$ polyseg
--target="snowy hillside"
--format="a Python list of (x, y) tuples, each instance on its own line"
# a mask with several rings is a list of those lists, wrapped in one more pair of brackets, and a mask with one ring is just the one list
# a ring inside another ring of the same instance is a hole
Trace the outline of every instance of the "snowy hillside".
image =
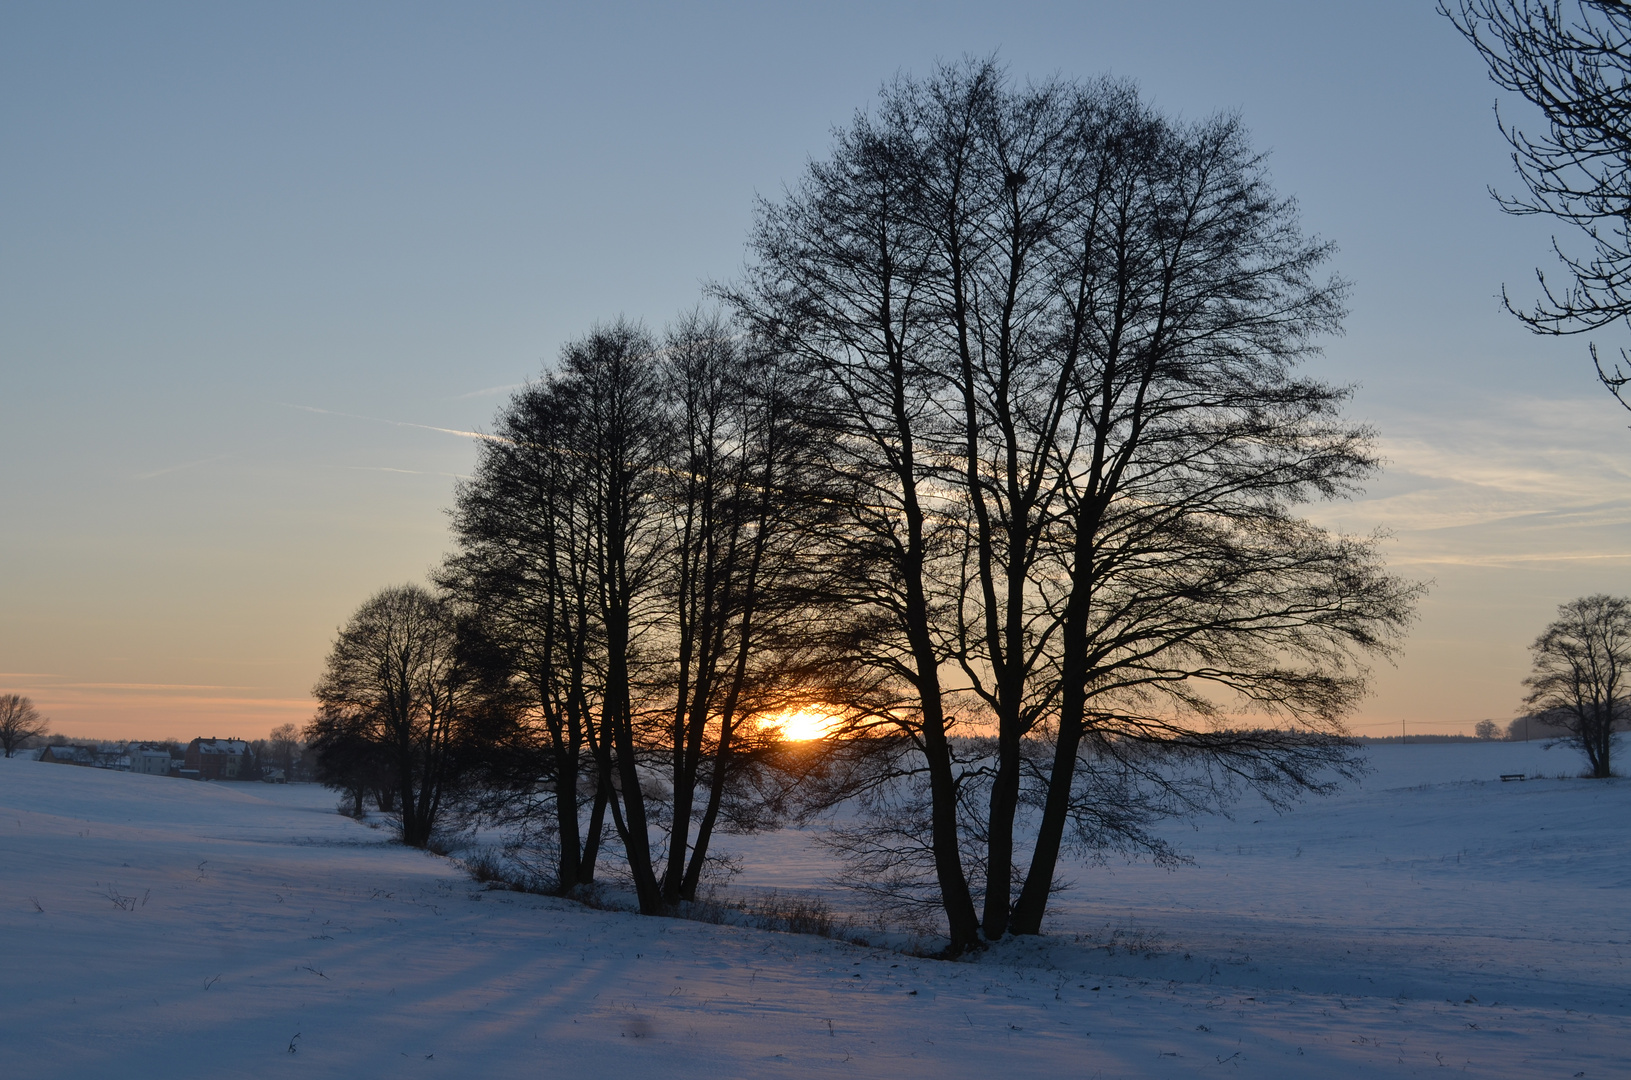
[[(317, 788), (197, 783), (21, 761), (0, 761), (0, 1077), (462, 1077), (1011, 1076), (1166, 1077), (1228, 1072), (1257, 1077), (1412, 1076), (1450, 1067), (1484, 1077), (1628, 1076), (1631, 1060), (1631, 783), (1556, 779), (1500, 784), (1501, 772), (1573, 773), (1574, 757), (1533, 744), (1373, 746), (1374, 773), (1358, 788), (1279, 817), (1256, 808), (1175, 831), (1196, 863), (1176, 871), (1121, 864), (1077, 870), (1044, 939), (1005, 944), (974, 962), (945, 963), (803, 937), (589, 910), (546, 898), (481, 890), (446, 860), (388, 844), (386, 834), (334, 814), (332, 794)], [(797, 832), (731, 840), (745, 864), (738, 886), (831, 892), (823, 854)]]

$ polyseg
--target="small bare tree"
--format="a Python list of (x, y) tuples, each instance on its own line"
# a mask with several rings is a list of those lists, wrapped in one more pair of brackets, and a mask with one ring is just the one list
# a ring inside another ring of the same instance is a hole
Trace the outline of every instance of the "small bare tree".
[(6, 758), (10, 758), (27, 740), (42, 736), (48, 731), (48, 723), (40, 714), (29, 698), (13, 693), (0, 695), (0, 745)]
[(1627, 693), (1631, 679), (1631, 599), (1598, 594), (1561, 604), (1557, 618), (1530, 646), (1534, 657), (1533, 673), (1524, 681), (1529, 690), (1524, 707), (1568, 731), (1559, 740), (1577, 745), (1587, 757), (1593, 778), (1611, 777), (1611, 751), (1616, 738), (1615, 728), (1631, 718), (1631, 696)]
[(384, 589), (367, 600), (340, 632), (321, 678), (312, 693), (320, 708), (307, 732), (325, 784), (350, 792), (359, 811), (364, 787), (380, 796), (381, 807), (393, 806), (400, 817), (402, 842), (411, 846), (425, 847), (462, 771), (468, 771), (503, 720), (464, 639), (472, 636), (447, 600), (413, 584)]
[(272, 766), (281, 770), (286, 780), (293, 779), (297, 757), (301, 748), (298, 729), (293, 723), (286, 723), (273, 729), (270, 734), (269, 745), (269, 761)]
[(1485, 719), (1478, 722), (1475, 726), (1475, 734), (1477, 738), (1487, 741), (1496, 739), (1499, 731), (1497, 723), (1490, 719)]

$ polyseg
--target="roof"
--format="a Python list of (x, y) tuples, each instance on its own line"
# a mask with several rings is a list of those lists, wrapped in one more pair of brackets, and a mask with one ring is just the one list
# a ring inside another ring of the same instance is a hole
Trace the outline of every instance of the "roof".
[(206, 739), (200, 738), (195, 740), (200, 754), (219, 754), (242, 755), (247, 752), (248, 745), (245, 741), (230, 739)]
[(48, 746), (41, 751), (42, 757), (48, 751), (54, 761), (63, 761), (89, 762), (95, 759), (95, 751), (89, 748), (70, 744), (68, 745)]

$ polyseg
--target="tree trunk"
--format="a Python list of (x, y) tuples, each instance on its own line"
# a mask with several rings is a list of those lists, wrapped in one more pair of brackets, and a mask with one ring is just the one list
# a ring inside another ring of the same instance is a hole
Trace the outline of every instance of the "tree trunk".
[(999, 757), (997, 774), (993, 782), (989, 802), (986, 891), (982, 924), (985, 939), (996, 942), (1009, 930), (1014, 841), (1013, 831), (1020, 785), (1020, 740), (1016, 723), (1010, 725), (1006, 716), (1001, 722), (1004, 728), (999, 735)]
[[(1062, 845), (1063, 834), (1068, 818), (1077, 754), (1083, 734), (1082, 715), (1085, 693), (1081, 688), (1074, 690), (1066, 686), (1048, 790), (1028, 872), (1018, 900), (1014, 906), (1010, 929), (1015, 935), (1035, 935), (1040, 933)], [(1081, 680), (1073, 680), (1079, 688)]]
[(642, 914), (658, 914), (662, 909), (661, 891), (652, 865), (647, 819), (633, 735), (626, 655), (628, 644), (627, 627), (613, 620), (609, 641), (608, 696), (612, 714), (611, 723), (619, 785), (614, 797), (621, 805), (621, 816), (614, 810)]
[(707, 800), (695, 843), (691, 850), (690, 858), (679, 887), (678, 898), (688, 901), (695, 901), (701, 875), (722, 801), (733, 725), (728, 715), (722, 722), (720, 740)]
[(936, 870), (948, 923), (948, 956), (956, 956), (980, 947), (979, 922), (962, 863), (958, 834), (956, 789), (941, 703), (937, 698), (932, 702), (924, 701), (924, 747), (930, 774), (931, 796), (931, 840)]
[[(931, 846), (948, 926), (948, 955), (956, 956), (980, 946), (979, 921), (962, 862), (957, 815), (956, 781), (952, 771), (952, 756), (945, 725), (944, 706), (939, 684), (937, 659), (930, 636), (927, 605), (922, 583), (921, 558), (907, 560), (907, 619), (917, 669), (924, 751), (929, 769), (931, 800)], [(921, 514), (910, 492), (907, 513), (914, 536), (921, 536)]]
[(1092, 551), (1084, 538), (1085, 530), (1078, 533), (1075, 556), (1075, 583), (1067, 606), (1062, 634), (1061, 702), (1054, 758), (1041, 818), (1028, 872), (1010, 924), (1013, 934), (1040, 935), (1068, 819), (1079, 748), (1085, 732), (1088, 610), (1090, 595), (1087, 570)]
[(585, 835), (583, 854), (579, 867), (579, 884), (589, 885), (594, 883), (599, 850), (601, 845), (605, 816), (612, 789), (609, 770), (602, 774), (597, 786), (593, 800), (588, 828)]
[(559, 754), (555, 782), (555, 803), (559, 848), (557, 886), (561, 895), (569, 895), (579, 882), (581, 856), (577, 784), (578, 780), (578, 756), (575, 750), (568, 750)]

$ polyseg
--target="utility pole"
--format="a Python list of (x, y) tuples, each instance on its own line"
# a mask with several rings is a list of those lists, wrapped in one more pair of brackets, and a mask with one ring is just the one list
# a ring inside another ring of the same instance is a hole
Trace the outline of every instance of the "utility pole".
[(1406, 720), (1402, 716), (1401, 721), (1401, 734), (1402, 742), (1406, 744), (1408, 743), (1408, 737), (1406, 729)]

